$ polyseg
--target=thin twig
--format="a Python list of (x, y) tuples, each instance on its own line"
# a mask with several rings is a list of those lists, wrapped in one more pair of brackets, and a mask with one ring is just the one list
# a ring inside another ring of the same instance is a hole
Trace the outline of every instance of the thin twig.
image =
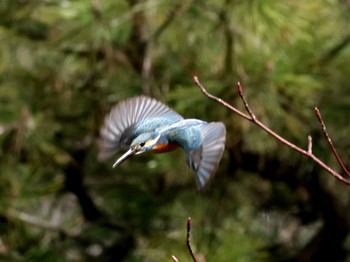
[(340, 158), (337, 152), (329, 135), (326, 129), (326, 126), (323, 120), (320, 110), (316, 107), (315, 108), (315, 112), (318, 119), (321, 125), (322, 131), (330, 147), (330, 148), (338, 163), (344, 172), (348, 177), (350, 177), (350, 173), (349, 172)]
[(173, 255), (172, 254), (172, 258), (174, 262), (179, 262), (179, 260)]
[(191, 223), (191, 218), (189, 217), (187, 221), (187, 242), (186, 240), (187, 247), (192, 258), (193, 262), (197, 262), (196, 258), (192, 249), (190, 242), (190, 234), (192, 222)]
[(241, 100), (242, 100), (246, 110), (250, 116), (253, 122), (255, 123), (257, 121), (256, 117), (250, 108), (246, 98), (245, 97), (243, 91), (243, 89), (240, 83), (238, 81), (237, 86), (238, 93), (241, 98)]
[[(350, 181), (341, 175), (331, 168), (318, 158), (312, 153), (312, 143), (311, 136), (308, 140), (308, 148), (309, 149), (305, 150), (297, 146), (284, 138), (275, 132), (257, 119), (256, 119), (249, 106), (243, 94), (243, 90), (242, 86), (238, 83), (238, 92), (240, 96), (249, 115), (246, 114), (229, 104), (223, 100), (209, 93), (200, 82), (197, 76), (194, 76), (194, 81), (195, 83), (207, 97), (219, 103), (230, 110), (242, 117), (250, 121), (259, 127), (277, 140), (282, 143), (301, 154), (311, 159), (316, 163), (322, 168), (344, 184), (350, 185)], [(324, 127), (323, 129), (325, 134), (328, 141), (334, 154), (342, 168), (347, 174), (349, 177), (349, 173), (340, 159), (331, 141), (332, 140), (328, 140), (329, 137), (327, 132), (325, 133), (325, 126), (321, 117), (321, 115), (319, 112), (319, 120)]]
[(252, 121), (251, 117), (237, 109), (226, 102), (222, 100), (222, 99), (208, 93), (206, 89), (204, 87), (200, 82), (197, 76), (194, 76), (194, 80), (195, 84), (199, 87), (204, 94), (211, 99), (214, 100), (219, 103), (230, 109), (232, 111), (244, 118), (250, 121)]
[(308, 151), (309, 155), (312, 155), (312, 137), (310, 134), (308, 137)]

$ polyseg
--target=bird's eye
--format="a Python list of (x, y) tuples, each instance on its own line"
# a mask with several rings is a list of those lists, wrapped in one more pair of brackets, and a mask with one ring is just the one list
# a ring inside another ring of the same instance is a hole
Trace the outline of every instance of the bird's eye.
[(143, 142), (139, 144), (141, 145), (139, 146), (143, 147), (145, 144), (145, 142)]

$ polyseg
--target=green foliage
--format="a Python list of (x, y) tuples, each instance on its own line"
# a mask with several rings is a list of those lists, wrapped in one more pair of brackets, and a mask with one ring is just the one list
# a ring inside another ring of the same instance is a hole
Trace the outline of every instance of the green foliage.
[[(170, 261), (172, 253), (182, 261), (189, 261), (189, 254), (185, 246), (187, 217), (193, 218), (192, 242), (196, 253), (210, 261), (270, 261), (276, 253), (283, 259), (296, 257), (319, 231), (318, 224), (328, 224), (323, 214), (326, 209), (318, 201), (329, 194), (337, 205), (344, 205), (349, 199), (349, 192), (310, 164), (305, 162), (247, 121), (242, 120), (202, 95), (191, 79), (196, 74), (210, 92), (245, 110), (235, 91), (235, 82), (241, 82), (251, 107), (258, 118), (284, 137), (306, 148), (309, 133), (314, 136), (314, 152), (332, 165), (330, 154), (313, 113), (313, 106), (319, 106), (324, 114), (327, 126), (341, 155), (348, 155), (350, 94), (348, 81), (350, 55), (349, 6), (343, 1), (222, 1), (168, 0), (90, 1), (14, 1), (0, 1), (0, 256), (3, 261), (115, 261), (122, 258), (127, 261)], [(225, 122), (228, 132), (227, 149), (217, 175), (208, 190), (197, 194), (193, 177), (188, 169), (182, 152), (134, 157), (113, 171), (111, 164), (115, 158), (102, 163), (96, 160), (96, 145), (99, 129), (106, 114), (112, 105), (128, 97), (140, 94), (151, 95), (166, 103), (185, 117)], [(338, 241), (348, 250), (349, 236)], [(304, 220), (303, 213), (310, 215)]]

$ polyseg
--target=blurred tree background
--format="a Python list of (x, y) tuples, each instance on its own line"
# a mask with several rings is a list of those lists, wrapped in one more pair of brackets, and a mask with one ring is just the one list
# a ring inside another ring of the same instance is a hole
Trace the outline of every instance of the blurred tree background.
[[(79, 0), (1, 0), (0, 6), (0, 261), (171, 261), (172, 253), (181, 261), (191, 261), (185, 245), (187, 216), (193, 219), (192, 242), (195, 253), (209, 261), (350, 261), (350, 188), (343, 185), (313, 163), (278, 143), (261, 130), (205, 97), (193, 83), (193, 75), (198, 75), (209, 91), (243, 109), (243, 105), (235, 91), (235, 82), (241, 81), (251, 106), (259, 119), (286, 138), (303, 147), (307, 147), (307, 134), (313, 135), (315, 154), (331, 166), (336, 165), (313, 112), (313, 106), (319, 106), (334, 142), (346, 165), (350, 166), (349, 114), (350, 104), (350, 2), (345, 0), (244, 1), (230, 0)], [(116, 157), (100, 164), (96, 158), (96, 141), (105, 115), (115, 103), (131, 96), (141, 94), (152, 96), (164, 102), (185, 117), (224, 122), (228, 130), (226, 150), (217, 175), (207, 190), (197, 194), (193, 176), (186, 166), (182, 150), (162, 155), (145, 154), (131, 159), (116, 169), (110, 168)]]

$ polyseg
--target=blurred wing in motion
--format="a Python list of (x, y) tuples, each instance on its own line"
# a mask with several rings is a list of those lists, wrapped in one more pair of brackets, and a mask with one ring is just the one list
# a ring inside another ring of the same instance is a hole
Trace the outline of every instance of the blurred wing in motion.
[(223, 123), (217, 122), (219, 123), (209, 123), (200, 127), (200, 130), (203, 141), (199, 149), (190, 151), (187, 154), (187, 162), (189, 166), (194, 172), (196, 176), (196, 182), (198, 190), (202, 189), (215, 174), (220, 161), (222, 157), (225, 146), (226, 136), (226, 129)]
[[(99, 150), (98, 158), (102, 160), (112, 155), (122, 149), (128, 149), (132, 140), (137, 134), (135, 134), (135, 128), (141, 123), (147, 121), (150, 125), (143, 125), (144, 129), (143, 131), (146, 132), (153, 131), (154, 127), (151, 120), (155, 118), (163, 118), (168, 122), (176, 122), (181, 120), (184, 118), (162, 103), (152, 98), (144, 96), (138, 96), (123, 101), (116, 105), (106, 117), (105, 120), (104, 125), (101, 129), (100, 133)], [(150, 130), (146, 130), (148, 126)]]

